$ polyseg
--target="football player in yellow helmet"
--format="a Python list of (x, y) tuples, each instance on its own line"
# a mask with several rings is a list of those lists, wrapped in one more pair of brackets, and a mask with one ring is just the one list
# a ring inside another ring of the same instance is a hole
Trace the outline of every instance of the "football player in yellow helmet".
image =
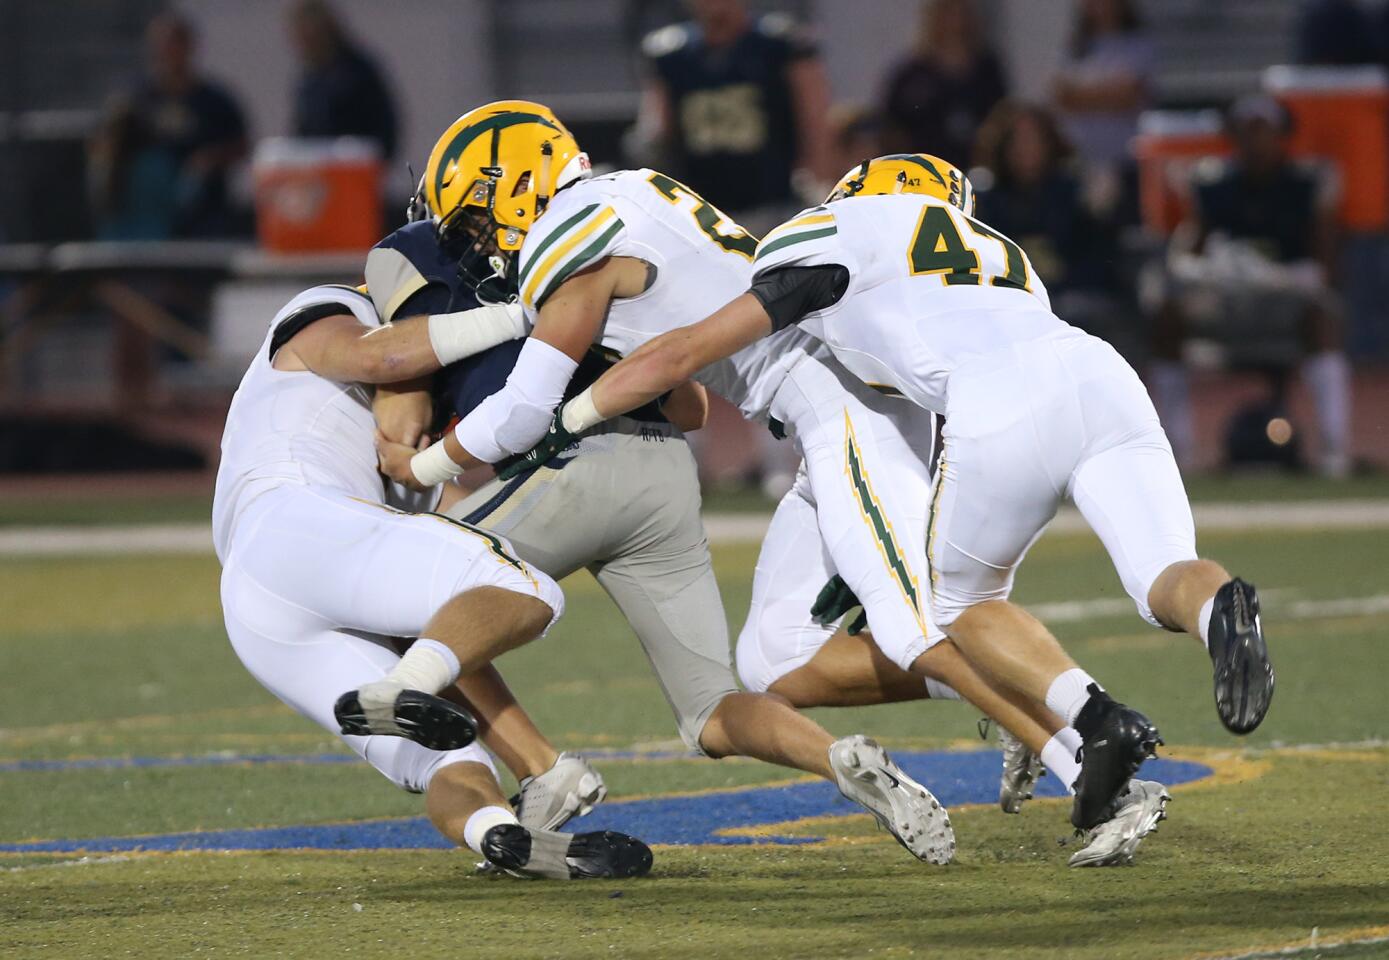
[(837, 182), (826, 199), (826, 203), (853, 196), (920, 194), (943, 200), (968, 215), (973, 215), (975, 205), (974, 190), (967, 176), (948, 162), (927, 154), (894, 154), (863, 161), (848, 172)]
[(477, 280), (510, 270), (531, 226), (560, 189), (590, 174), (590, 161), (570, 132), (547, 106), (530, 101), (507, 100), (490, 103), (463, 114), (446, 129), (433, 147), (419, 189), (418, 198), (433, 221), (442, 242), (463, 242), (463, 267)]
[[(1111, 698), (1062, 648), (1042, 623), (1008, 601), (1015, 569), (1066, 496), (1100, 535), (1139, 614), (1152, 624), (1189, 633), (1212, 657), (1216, 712), (1231, 733), (1247, 734), (1260, 724), (1270, 705), (1275, 679), (1261, 625), (1256, 590), (1217, 563), (1198, 557), (1190, 507), (1167, 439), (1139, 377), (1109, 345), (1069, 325), (1053, 313), (1044, 284), (1017, 243), (972, 216), (973, 190), (961, 171), (927, 154), (898, 154), (862, 162), (838, 183), (825, 204), (802, 212), (761, 238), (747, 290), (704, 319), (648, 340), (560, 409), (552, 434), (558, 441), (657, 397), (671, 386), (777, 332), (794, 326), (819, 341), (864, 386), (894, 391), (925, 410), (944, 416), (942, 452), (933, 482), (926, 548), (930, 611), (936, 623), (980, 672), (1040, 705), (1074, 732), (1080, 767), (1062, 780), (1075, 789), (1071, 823), (1089, 831), (1113, 823), (1112, 842), (1074, 863), (1118, 862), (1162, 816), (1162, 785), (1132, 778), (1162, 741), (1157, 727), (1140, 712)], [(1058, 730), (1049, 742), (1028, 744), (1047, 763), (1069, 749)], [(926, 653), (906, 663), (907, 647), (897, 666), (927, 677)], [(1120, 831), (1114, 811), (1122, 808), (1137, 830)], [(543, 463), (551, 441), (528, 454)]]

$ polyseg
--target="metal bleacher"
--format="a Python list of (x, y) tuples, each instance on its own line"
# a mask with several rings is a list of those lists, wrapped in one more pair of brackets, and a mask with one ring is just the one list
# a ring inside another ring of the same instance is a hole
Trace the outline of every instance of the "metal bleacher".
[(1258, 88), (1261, 74), (1268, 65), (1292, 62), (1295, 26), (1300, 4), (1294, 0), (1144, 0), (1145, 19), (1157, 47), (1157, 92), (1160, 103), (1170, 106), (1203, 106), (1222, 103)]

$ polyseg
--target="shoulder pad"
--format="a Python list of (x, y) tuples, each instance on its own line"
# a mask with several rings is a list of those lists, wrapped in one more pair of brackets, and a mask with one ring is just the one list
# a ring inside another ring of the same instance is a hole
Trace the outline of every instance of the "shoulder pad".
[(398, 249), (385, 246), (377, 246), (368, 253), (364, 272), (368, 290), (377, 311), (384, 321), (391, 322), (402, 304), (414, 294), (429, 284), (429, 279), (419, 271), (404, 253)]
[(680, 50), (688, 44), (690, 39), (690, 32), (688, 24), (673, 24), (651, 32), (643, 39), (641, 47), (643, 55), (651, 59), (658, 59)]

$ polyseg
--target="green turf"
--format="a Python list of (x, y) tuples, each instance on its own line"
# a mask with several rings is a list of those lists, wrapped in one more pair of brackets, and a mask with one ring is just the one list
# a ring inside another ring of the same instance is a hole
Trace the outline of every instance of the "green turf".
[[(621, 884), (553, 885), (476, 879), (468, 855), (439, 853), (181, 855), (69, 866), (52, 856), (0, 857), (0, 956), (390, 956), (452, 952), (467, 956), (845, 956), (925, 954), (992, 957), (1184, 957), (1207, 951), (1233, 953), (1305, 943), (1315, 926), (1324, 941), (1389, 923), (1389, 835), (1382, 823), (1389, 786), (1389, 748), (1308, 751), (1277, 746), (1387, 739), (1383, 678), (1389, 673), (1386, 613), (1289, 619), (1299, 603), (1385, 594), (1389, 539), (1378, 532), (1210, 535), (1201, 546), (1260, 585), (1279, 675), (1278, 697), (1264, 728), (1243, 742), (1230, 739), (1214, 720), (1205, 655), (1191, 640), (1151, 630), (1129, 613), (1055, 624), (1056, 632), (1084, 665), (1158, 721), (1173, 748), (1226, 748), (1258, 776), (1248, 782), (1177, 789), (1170, 822), (1142, 850), (1134, 870), (1079, 872), (1065, 869), (1063, 807), (1038, 801), (1016, 819), (985, 809), (956, 811), (960, 863), (942, 871), (915, 864), (860, 816), (811, 830), (852, 842), (812, 847), (661, 849), (653, 879)], [(0, 560), (0, 678), (0, 760), (259, 752), (309, 754), (340, 749), (331, 737), (279, 706), (239, 667), (218, 624), (217, 564), (209, 557)], [(290, 765), (0, 773), (0, 840), (72, 837), (327, 821), (418, 813), (419, 799), (397, 792), (366, 767)], [(569, 612), (545, 641), (502, 658), (502, 669), (541, 726), (565, 746), (677, 746), (665, 705), (619, 616), (586, 574), (565, 582)], [(1016, 598), (1028, 604), (1121, 597), (1117, 580), (1092, 536), (1047, 536), (1022, 568)], [(834, 733), (866, 731), (899, 746), (946, 746), (975, 737), (975, 714), (957, 704), (912, 704), (814, 714)], [(614, 796), (781, 780), (783, 771), (751, 762), (605, 762)], [(725, 601), (736, 622), (747, 605), (753, 546), (715, 550)], [(1382, 947), (1355, 947), (1321, 956), (1376, 956)]]
[[(211, 510), (211, 494), (192, 493), (155, 496), (123, 495), (92, 498), (53, 497), (42, 495), (6, 496), (0, 499), (0, 526), (53, 525), (57, 526), (187, 523), (207, 521)], [(1263, 501), (1334, 500), (1389, 497), (1389, 473), (1371, 473), (1333, 482), (1310, 475), (1271, 471), (1240, 471), (1231, 473), (1194, 474), (1185, 478), (1189, 494), (1194, 501)], [(768, 512), (775, 504), (755, 488), (731, 488), (705, 491), (705, 509), (710, 511), (743, 513)]]

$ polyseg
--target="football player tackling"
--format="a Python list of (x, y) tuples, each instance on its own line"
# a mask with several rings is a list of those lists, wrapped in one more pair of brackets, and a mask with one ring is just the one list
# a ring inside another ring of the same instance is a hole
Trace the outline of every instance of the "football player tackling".
[[(495, 866), (525, 875), (567, 878), (641, 875), (651, 868), (651, 851), (636, 839), (615, 833), (572, 835), (522, 827), (503, 796), (489, 755), (473, 742), (479, 728), (472, 714), (447, 697), (460, 673), (455, 649), (465, 633), (515, 645), (540, 635), (562, 612), (563, 596), (554, 581), (516, 559), (500, 538), (436, 515), (407, 513), (397, 508), (428, 509), (426, 499), (387, 488), (376, 469), (372, 384), (407, 379), (440, 367), (425, 319), (382, 327), (369, 297), (350, 287), (321, 286), (298, 295), (276, 315), (232, 402), (227, 420), (213, 506), (214, 544), (223, 567), (221, 597), (228, 637), (247, 670), (282, 701), (335, 734), (395, 784), (423, 795), (431, 821), (449, 840), (477, 851)], [(530, 725), (496, 674), (484, 672), (478, 682), (491, 687), (492, 727)], [(458, 332), (484, 322), (484, 310), (433, 318), (433, 327)], [(390, 419), (390, 398), (382, 394), (375, 415)], [(415, 640), (402, 657), (393, 638)]]
[[(702, 317), (745, 285), (756, 241), (676, 182), (647, 169), (590, 179), (586, 159), (572, 136), (544, 105), (506, 100), (470, 111), (453, 124), (437, 142), (423, 179), (423, 195), (439, 235), (496, 258), (534, 325), (501, 387), (471, 408), (441, 442), (423, 451), (380, 437), (382, 471), (415, 487), (431, 487), (461, 472), (464, 464), (515, 460), (542, 437), (556, 408), (593, 347), (621, 356), (658, 334)], [(685, 742), (712, 757), (746, 756), (820, 775), (871, 811), (915, 857), (938, 864), (952, 860), (955, 844), (948, 816), (933, 796), (898, 767), (880, 746), (861, 735), (836, 739), (779, 697), (739, 690), (734, 678), (725, 623), (700, 516), (695, 465), (679, 434), (667, 424), (651, 424), (630, 441), (611, 432), (586, 437), (572, 456), (537, 464), (510, 483), (491, 485), (468, 500), (469, 518), (514, 530), (540, 561), (566, 574), (580, 555), (633, 623), (679, 721)], [(459, 657), (466, 674), (513, 646), (508, 637), (479, 635), (472, 651)], [(589, 493), (587, 502), (564, 502), (565, 489)]]
[(771, 232), (758, 246), (752, 288), (703, 321), (650, 341), (564, 406), (540, 455), (573, 432), (643, 401), (711, 364), (785, 328), (796, 327), (820, 339), (855, 377), (946, 416), (940, 462), (932, 485), (926, 544), (930, 602), (936, 620), (980, 671), (1048, 707), (1081, 734), (1083, 754), (1071, 819), (1078, 828), (1091, 828), (1111, 811), (1138, 767), (1161, 741), (1156, 727), (1137, 711), (1115, 702), (1063, 652), (1042, 624), (1008, 600), (1016, 568), (1064, 498), (1071, 498), (1098, 534), (1141, 614), (1154, 624), (1199, 636), (1212, 656), (1217, 713), (1230, 731), (1243, 734), (1257, 727), (1268, 709), (1274, 683), (1253, 587), (1196, 554), (1192, 514), (1169, 446), (1140, 380), (1110, 346), (1071, 327), (1052, 314), (1045, 290), (1018, 246), (973, 217), (972, 187), (960, 171), (927, 155), (897, 155), (863, 162), (843, 177), (825, 205), (804, 212)]

